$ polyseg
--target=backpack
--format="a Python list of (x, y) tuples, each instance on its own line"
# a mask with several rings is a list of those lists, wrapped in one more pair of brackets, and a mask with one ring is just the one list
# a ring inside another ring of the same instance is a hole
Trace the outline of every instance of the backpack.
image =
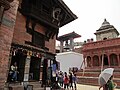
[(64, 81), (65, 84), (68, 84), (69, 82), (69, 80), (67, 76), (65, 76)]

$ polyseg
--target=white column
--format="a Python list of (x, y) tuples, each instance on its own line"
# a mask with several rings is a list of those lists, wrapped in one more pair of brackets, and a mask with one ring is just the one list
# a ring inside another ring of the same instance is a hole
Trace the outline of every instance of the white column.
[(70, 49), (73, 50), (74, 48), (74, 41), (73, 40), (75, 39), (71, 38), (70, 41)]
[(60, 53), (63, 52), (63, 41), (60, 41)]

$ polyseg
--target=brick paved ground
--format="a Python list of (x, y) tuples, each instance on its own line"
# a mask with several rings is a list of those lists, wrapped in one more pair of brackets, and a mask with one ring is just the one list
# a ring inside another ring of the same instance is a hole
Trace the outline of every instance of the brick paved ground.
[[(87, 85), (77, 84), (77, 90), (99, 90), (99, 86), (95, 86)], [(65, 90), (63, 89), (51, 89), (54, 90)], [(70, 89), (64, 89), (67, 90), (74, 90), (76, 89), (72, 89), (68, 88)], [(120, 90), (120, 89), (114, 89), (116, 90)], [(103, 90), (102, 87), (101, 90)], [(45, 89), (48, 90), (50, 89)], [(42, 90), (42, 89), (41, 88), (41, 90)]]
[[(77, 90), (99, 90), (99, 86), (93, 86), (87, 85), (77, 84)], [(116, 90), (120, 90), (120, 89), (114, 89)], [(72, 90), (72, 89), (71, 88), (71, 90)], [(102, 90), (102, 89), (101, 88), (101, 90)]]

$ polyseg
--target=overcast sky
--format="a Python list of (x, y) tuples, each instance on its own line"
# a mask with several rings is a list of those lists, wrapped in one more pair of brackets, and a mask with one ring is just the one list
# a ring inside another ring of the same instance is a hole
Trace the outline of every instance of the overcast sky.
[(97, 29), (99, 29), (105, 18), (106, 18), (108, 22), (112, 25), (114, 25), (114, 26), (118, 31), (119, 33), (120, 31), (120, 0), (63, 0), (66, 4), (71, 10), (76, 16), (77, 14), (78, 19), (77, 19), (70, 23), (66, 25), (61, 28), (60, 28), (58, 36), (60, 36), (71, 32), (74, 31), (82, 36), (81, 38), (77, 39), (77, 41), (83, 41), (91, 38), (95, 38), (93, 39), (96, 40), (96, 36), (93, 34), (95, 33)]

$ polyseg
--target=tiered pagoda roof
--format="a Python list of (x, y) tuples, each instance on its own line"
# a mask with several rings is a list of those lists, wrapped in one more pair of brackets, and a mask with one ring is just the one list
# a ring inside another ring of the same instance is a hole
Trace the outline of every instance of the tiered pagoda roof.
[(101, 26), (98, 30), (97, 29), (95, 34), (102, 33), (100, 32), (105, 32), (113, 30), (117, 33), (118, 36), (119, 34), (119, 33), (113, 25), (110, 25), (110, 24), (105, 18), (104, 21)]

